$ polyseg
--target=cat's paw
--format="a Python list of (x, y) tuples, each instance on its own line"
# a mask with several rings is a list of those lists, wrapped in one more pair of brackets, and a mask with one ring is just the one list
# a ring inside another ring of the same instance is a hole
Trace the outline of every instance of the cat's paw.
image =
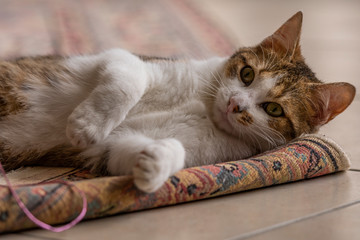
[(98, 114), (91, 111), (87, 111), (83, 108), (76, 108), (72, 114), (68, 118), (66, 130), (66, 134), (72, 145), (79, 148), (85, 148), (92, 144), (99, 142), (106, 138), (107, 135), (104, 130), (105, 129), (101, 126), (105, 123), (100, 119), (102, 118)]
[(183, 168), (184, 164), (185, 156), (185, 151), (181, 143), (174, 139), (162, 139), (154, 142), (148, 145), (142, 152), (138, 154), (137, 162), (133, 169), (134, 181), (135, 185), (141, 190), (148, 193), (153, 192), (160, 188), (169, 177), (173, 174), (179, 170)]

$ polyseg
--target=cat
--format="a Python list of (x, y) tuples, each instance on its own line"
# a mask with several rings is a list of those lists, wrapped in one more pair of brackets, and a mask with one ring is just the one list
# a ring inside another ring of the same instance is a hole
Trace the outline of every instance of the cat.
[(9, 170), (23, 166), (39, 164), (44, 165), (84, 167), (103, 174), (120, 175), (131, 174), (138, 189), (147, 192), (156, 191), (172, 175), (183, 168), (246, 158), (278, 146), (307, 133), (313, 133), (348, 107), (355, 95), (355, 88), (347, 83), (322, 83), (305, 63), (299, 44), (303, 13), (298, 12), (287, 21), (273, 34), (254, 47), (241, 47), (230, 57), (215, 57), (204, 60), (192, 60), (170, 59), (137, 55), (121, 49), (113, 49), (98, 54), (67, 57), (55, 56), (29, 57), (0, 62), (0, 151), (2, 164)]

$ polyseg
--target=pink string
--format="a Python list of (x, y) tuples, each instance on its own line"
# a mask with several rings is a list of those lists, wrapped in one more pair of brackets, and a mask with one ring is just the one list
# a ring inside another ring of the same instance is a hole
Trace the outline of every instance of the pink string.
[(8, 186), (8, 187), (16, 201), (19, 206), (22, 210), (27, 216), (30, 220), (40, 227), (44, 229), (49, 230), (53, 232), (61, 232), (67, 230), (71, 228), (81, 221), (85, 216), (87, 211), (87, 200), (84, 192), (77, 187), (73, 184), (72, 183), (60, 180), (56, 181), (48, 182), (49, 183), (53, 183), (55, 182), (62, 183), (71, 187), (73, 187), (79, 192), (81, 196), (83, 201), (83, 205), (82, 210), (78, 216), (73, 220), (69, 223), (59, 227), (54, 227), (43, 222), (35, 217), (28, 209), (21, 200), (17, 193), (15, 191), (9, 180), (3, 167), (0, 161), (0, 171), (4, 178)]

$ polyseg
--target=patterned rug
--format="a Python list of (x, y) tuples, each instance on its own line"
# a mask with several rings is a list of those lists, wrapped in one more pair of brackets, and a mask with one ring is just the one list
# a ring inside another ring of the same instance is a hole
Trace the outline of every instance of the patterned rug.
[[(213, 55), (227, 55), (232, 53), (235, 44), (200, 10), (191, 5), (191, 1), (173, 0), (77, 0), (48, 0), (0, 0), (0, 58), (13, 58), (26, 55), (61, 54), (67, 55), (96, 52), (113, 47), (125, 48), (136, 53), (161, 56), (195, 57), (202, 58)], [(23, 168), (8, 174), (11, 181), (16, 186), (16, 191), (29, 210), (37, 217), (49, 224), (65, 223), (73, 219), (81, 212), (82, 202), (78, 192), (64, 184), (47, 182), (55, 180), (65, 180), (73, 183), (86, 194), (88, 209), (85, 218), (89, 219), (127, 212), (135, 211), (202, 199), (268, 186), (310, 178), (345, 170), (349, 167), (348, 159), (336, 144), (321, 136), (309, 135), (301, 138), (285, 146), (249, 159), (226, 163), (185, 169), (172, 176), (157, 193), (145, 194), (136, 189), (130, 176), (112, 177), (100, 177), (92, 175), (87, 171), (69, 168), (55, 168), (35, 167)], [(35, 227), (34, 223), (30, 221), (17, 205), (8, 188), (0, 176), (0, 232), (16, 231)]]
[[(170, 205), (197, 200), (253, 189), (316, 177), (349, 169), (349, 160), (340, 148), (332, 141), (324, 137), (316, 135), (309, 135), (298, 139), (282, 147), (248, 159), (219, 164), (196, 167), (181, 170), (173, 176), (155, 193), (147, 194), (140, 191), (135, 187), (131, 176), (96, 177), (83, 170), (69, 169), (60, 169), (64, 172), (60, 173), (59, 169), (46, 169), (54, 172), (53, 176), (48, 175), (48, 180), (57, 180), (61, 179), (73, 182), (75, 186), (85, 192), (88, 204), (88, 208), (85, 219), (91, 219), (116, 214)], [(69, 222), (80, 213), (82, 206), (82, 200), (78, 193), (71, 188), (61, 183), (46, 184), (46, 180), (38, 177), (38, 181), (33, 179), (31, 183), (40, 182), (39, 184), (19, 186), (15, 190), (24, 203), (35, 216), (49, 224), (57, 224)], [(0, 232), (15, 231), (35, 227), (34, 223), (30, 221), (19, 207), (6, 186), (0, 186)], [(17, 178), (14, 174), (9, 174), (13, 183)], [(44, 170), (34, 168), (34, 172), (40, 172)], [(29, 173), (33, 169), (21, 170)]]

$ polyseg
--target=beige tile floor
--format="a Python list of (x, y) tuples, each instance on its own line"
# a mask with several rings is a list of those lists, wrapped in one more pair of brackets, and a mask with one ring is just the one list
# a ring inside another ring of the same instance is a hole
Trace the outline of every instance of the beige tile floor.
[[(352, 161), (352, 171), (327, 176), (315, 179), (241, 193), (213, 199), (163, 208), (127, 214), (81, 223), (69, 231), (57, 234), (40, 230), (34, 230), (0, 236), (0, 239), (144, 239), (316, 239), (360, 239), (360, 149), (359, 145), (360, 141), (360, 97), (358, 93), (353, 104), (348, 110), (322, 129), (323, 133), (337, 141), (349, 155)], [(360, 89), (360, 1), (327, 1), (323, 0), (313, 1), (260, 0), (256, 1), (218, 0), (192, 0), (203, 11), (211, 12), (215, 23), (225, 31), (239, 46), (255, 44), (274, 31), (284, 21), (298, 10), (304, 11), (304, 20), (302, 40), (303, 52), (309, 64), (322, 80), (329, 82), (334, 81), (348, 81)]]

